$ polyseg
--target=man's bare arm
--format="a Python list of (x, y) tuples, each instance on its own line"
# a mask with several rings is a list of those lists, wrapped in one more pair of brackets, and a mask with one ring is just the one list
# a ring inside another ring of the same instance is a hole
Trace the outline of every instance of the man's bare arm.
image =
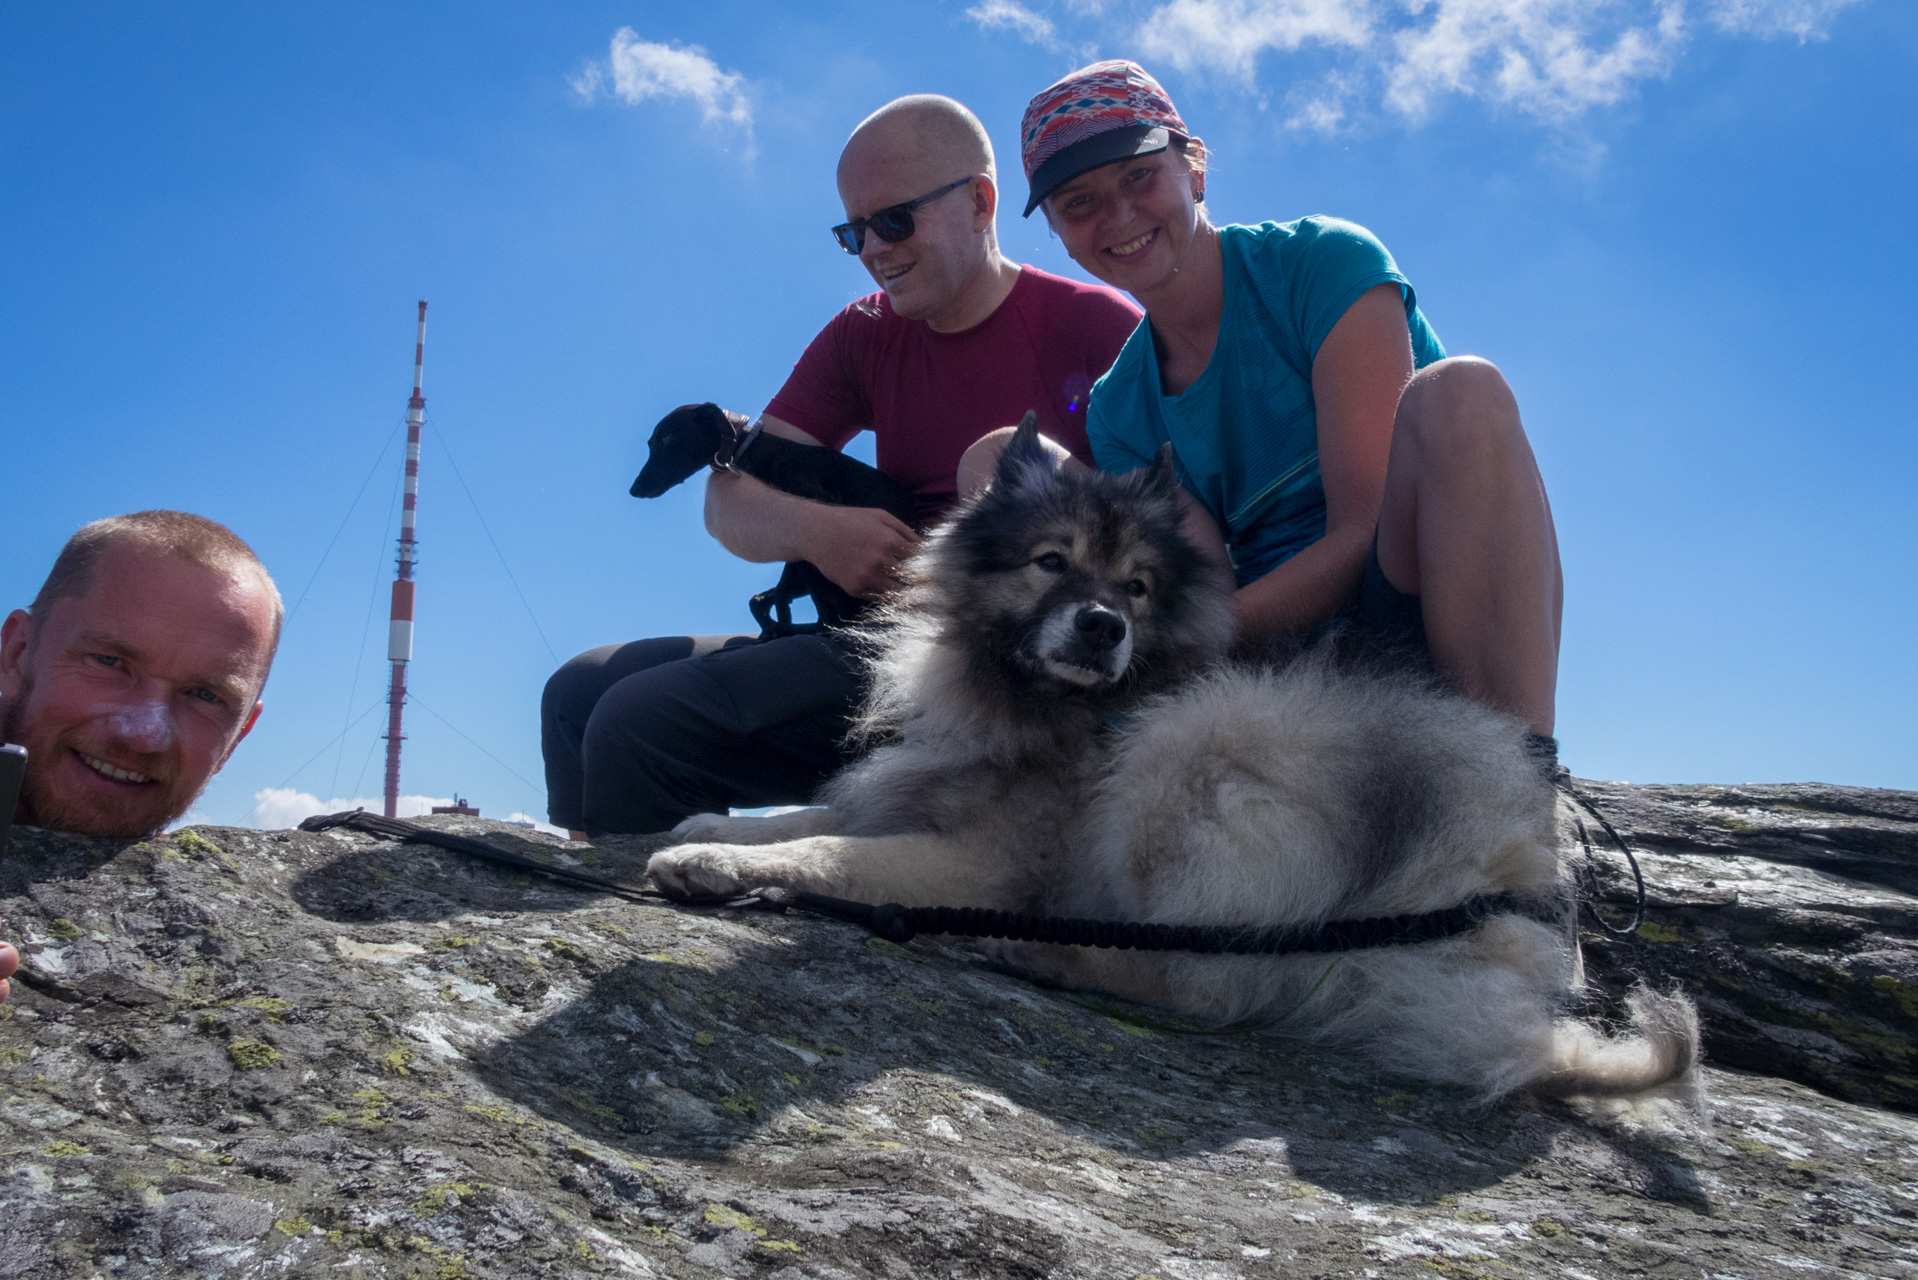
[[(704, 517), (709, 533), (732, 553), (752, 562), (808, 560), (833, 581), (855, 596), (874, 598), (896, 586), (894, 571), (918, 541), (914, 531), (889, 513), (875, 508), (836, 507), (793, 496), (739, 472), (712, 472), (708, 481)], [(815, 447), (822, 442), (789, 423), (768, 414), (761, 417), (765, 433)]]
[[(807, 517), (804, 509), (821, 505), (772, 488), (743, 472), (710, 471), (708, 477), (704, 512), (707, 531), (732, 553), (751, 562), (764, 563), (808, 558), (799, 546), (803, 538), (798, 529)], [(810, 446), (820, 446), (820, 441), (793, 425), (766, 413), (760, 419), (764, 433)]]

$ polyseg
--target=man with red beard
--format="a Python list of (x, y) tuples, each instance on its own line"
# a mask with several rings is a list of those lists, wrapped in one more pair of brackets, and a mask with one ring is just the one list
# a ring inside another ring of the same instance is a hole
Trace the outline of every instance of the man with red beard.
[(156, 510), (95, 521), (72, 535), (28, 610), (14, 610), (0, 627), (0, 735), (29, 751), (14, 822), (99, 837), (146, 837), (184, 813), (257, 719), (283, 616), (281, 598), (269, 575), (245, 543), (219, 523), (186, 513)]

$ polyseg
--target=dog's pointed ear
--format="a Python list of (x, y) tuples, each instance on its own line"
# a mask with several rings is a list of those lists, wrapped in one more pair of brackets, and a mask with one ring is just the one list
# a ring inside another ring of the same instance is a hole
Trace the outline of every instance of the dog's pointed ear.
[(1053, 459), (1040, 443), (1036, 412), (1028, 411), (1016, 428), (1013, 436), (999, 455), (994, 472), (993, 486), (1002, 490), (1009, 489), (1038, 476), (1050, 474), (1054, 469)]
[(1175, 465), (1173, 444), (1168, 442), (1161, 446), (1147, 472), (1145, 484), (1148, 492), (1168, 496), (1175, 496), (1180, 487)]
[(1052, 472), (1053, 460), (1040, 441), (1040, 416), (1029, 409), (1013, 431), (1013, 438), (1005, 442), (1005, 449), (999, 449), (999, 460), (992, 470), (992, 485), (1001, 492)]

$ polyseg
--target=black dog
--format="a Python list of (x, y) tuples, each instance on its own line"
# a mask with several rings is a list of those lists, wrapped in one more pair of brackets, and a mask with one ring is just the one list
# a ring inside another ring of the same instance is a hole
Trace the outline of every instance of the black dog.
[[(799, 444), (749, 427), (746, 418), (708, 403), (675, 408), (658, 423), (648, 441), (649, 458), (630, 489), (634, 497), (656, 498), (706, 466), (742, 471), (773, 487), (805, 499), (837, 506), (880, 508), (916, 529), (917, 517), (912, 495), (904, 486), (870, 466), (831, 449)], [(765, 637), (807, 633), (855, 621), (870, 606), (840, 588), (808, 561), (788, 562), (774, 588), (751, 597), (750, 608)], [(818, 623), (792, 623), (792, 600), (810, 595), (818, 615)]]

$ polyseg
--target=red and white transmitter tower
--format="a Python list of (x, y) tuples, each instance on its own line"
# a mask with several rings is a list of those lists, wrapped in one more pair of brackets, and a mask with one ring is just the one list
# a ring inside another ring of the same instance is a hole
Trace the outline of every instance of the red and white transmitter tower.
[(399, 789), (403, 709), (406, 693), (406, 667), (412, 656), (415, 585), (413, 574), (419, 466), (425, 402), (422, 392), (424, 338), (427, 304), (425, 300), (419, 301), (414, 383), (407, 413), (407, 445), (404, 468), (404, 493), (398, 549), (397, 575), (392, 590), (388, 656), (391, 666), (384, 801), (384, 815), (396, 818)]

